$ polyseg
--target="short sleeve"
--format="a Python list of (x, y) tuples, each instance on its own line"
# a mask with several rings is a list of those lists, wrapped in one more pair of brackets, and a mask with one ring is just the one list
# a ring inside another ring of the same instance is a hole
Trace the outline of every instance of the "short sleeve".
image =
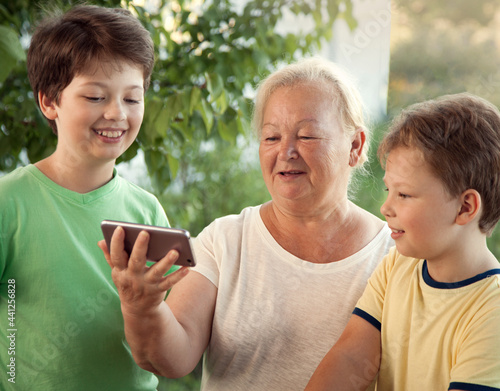
[(379, 330), (381, 329), (382, 314), (383, 310), (387, 287), (388, 279), (393, 268), (397, 253), (395, 247), (393, 247), (377, 267), (369, 279), (363, 294), (357, 303), (353, 313), (363, 318), (373, 325)]
[[(459, 344), (455, 357), (450, 357), (453, 363), (450, 376), (450, 389), (475, 390), (500, 390), (500, 297), (500, 293), (492, 295), (487, 302), (483, 304), (470, 324), (467, 331), (457, 343)], [(495, 290), (500, 292), (500, 287)]]
[(219, 268), (216, 260), (214, 244), (214, 236), (215, 222), (212, 222), (210, 225), (203, 229), (201, 233), (192, 241), (193, 248), (196, 265), (193, 270), (203, 275), (217, 287), (219, 284)]
[(159, 201), (156, 203), (155, 220), (155, 225), (160, 226), (166, 227), (170, 227), (170, 224), (167, 216), (162, 206), (159, 202)]

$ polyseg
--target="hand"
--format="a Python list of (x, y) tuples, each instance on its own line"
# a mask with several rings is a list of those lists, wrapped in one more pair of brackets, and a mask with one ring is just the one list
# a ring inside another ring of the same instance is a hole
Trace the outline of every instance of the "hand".
[(185, 276), (189, 272), (188, 268), (184, 267), (169, 275), (165, 275), (179, 257), (177, 250), (171, 250), (159, 261), (150, 267), (146, 266), (146, 256), (149, 240), (149, 235), (146, 231), (142, 231), (137, 238), (129, 258), (124, 248), (125, 230), (121, 227), (117, 227), (113, 234), (109, 250), (104, 240), (99, 241), (98, 245), (103, 252), (106, 259), (112, 270), (111, 276), (119, 294), (124, 315), (139, 316), (143, 317), (158, 310), (165, 298), (167, 291)]

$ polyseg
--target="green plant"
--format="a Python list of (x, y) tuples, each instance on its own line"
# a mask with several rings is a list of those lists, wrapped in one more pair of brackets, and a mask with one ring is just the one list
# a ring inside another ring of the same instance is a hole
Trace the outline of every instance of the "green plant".
[[(143, 150), (148, 171), (156, 191), (166, 188), (177, 174), (185, 148), (197, 138), (206, 140), (216, 137), (234, 143), (238, 134), (246, 133), (251, 107), (247, 92), (276, 64), (310, 52), (331, 36), (331, 24), (338, 18), (343, 18), (354, 27), (351, 0), (310, 1), (306, 0), (251, 0), (238, 12), (229, 0), (202, 2), (178, 0), (171, 1), (159, 0), (153, 9), (136, 5), (130, 0), (94, 0), (87, 3), (109, 6), (123, 6), (133, 11), (152, 35), (157, 53), (157, 62), (152, 78), (152, 84), (146, 96), (146, 111), (142, 129), (137, 140), (119, 160), (127, 161), (135, 157), (139, 149)], [(11, 73), (0, 83), (0, 171), (10, 171), (19, 164), (25, 151), (29, 163), (36, 161), (53, 152), (56, 141), (41, 115), (34, 105), (32, 93), (27, 80), (24, 59), (19, 57), (15, 65), (9, 60)], [(0, 6), (0, 24), (12, 32), (7, 36), (0, 35), (0, 42), (19, 49), (19, 44), (11, 42), (14, 30), (19, 40), (27, 40), (33, 25), (39, 14), (39, 6), (27, 0), (19, 0)], [(285, 12), (309, 15), (316, 25), (312, 30), (283, 34), (276, 32), (275, 28)], [(75, 5), (76, 1), (69, 1), (62, 9)], [(55, 2), (41, 1), (42, 8)], [(0, 56), (0, 70), (5, 66)]]

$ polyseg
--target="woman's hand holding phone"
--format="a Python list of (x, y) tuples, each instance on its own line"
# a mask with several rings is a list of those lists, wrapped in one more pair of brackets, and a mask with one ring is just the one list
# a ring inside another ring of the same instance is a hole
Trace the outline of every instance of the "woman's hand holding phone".
[(159, 311), (168, 290), (184, 277), (188, 273), (189, 267), (183, 267), (171, 274), (165, 275), (179, 258), (178, 250), (170, 250), (161, 260), (148, 267), (146, 257), (150, 235), (145, 231), (141, 231), (136, 240), (129, 257), (124, 247), (125, 231), (122, 227), (117, 227), (111, 238), (109, 250), (105, 240), (101, 240), (98, 244), (112, 270), (111, 276), (118, 290), (121, 302), (123, 316), (141, 317), (154, 316), (154, 312)]

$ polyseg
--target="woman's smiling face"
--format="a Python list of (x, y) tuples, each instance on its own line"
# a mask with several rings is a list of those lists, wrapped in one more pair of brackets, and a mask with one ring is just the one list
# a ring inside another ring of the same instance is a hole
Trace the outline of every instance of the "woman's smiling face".
[(280, 87), (271, 94), (264, 109), (259, 152), (261, 168), (265, 182), (274, 202), (291, 201), (299, 201), (315, 207), (321, 207), (324, 203), (329, 204), (347, 199), (347, 189), (350, 172), (350, 158), (353, 141), (346, 136), (341, 126), (338, 112), (333, 103), (333, 98), (319, 86), (312, 82), (303, 82), (290, 87)]

